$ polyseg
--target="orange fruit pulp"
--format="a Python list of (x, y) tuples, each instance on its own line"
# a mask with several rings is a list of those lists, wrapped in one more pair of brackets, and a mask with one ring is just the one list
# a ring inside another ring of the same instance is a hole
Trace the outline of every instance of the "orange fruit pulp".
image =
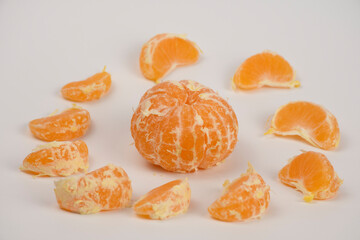
[(193, 64), (199, 59), (200, 50), (196, 44), (190, 40), (186, 39), (185, 35), (175, 34), (171, 34), (167, 33), (165, 34), (159, 34), (150, 39), (148, 42), (143, 45), (140, 56), (139, 60), (140, 66), (141, 71), (145, 78), (157, 82), (168, 73), (177, 67), (182, 66)]
[(57, 201), (60, 207), (65, 210), (82, 214), (89, 214), (101, 211), (118, 209), (123, 208), (128, 206), (130, 202), (132, 193), (131, 181), (125, 171), (120, 167), (110, 164), (109, 165), (88, 173), (81, 177), (69, 177), (55, 182), (55, 189), (54, 189)]
[(72, 107), (58, 114), (52, 115), (42, 118), (33, 120), (29, 123), (29, 127), (34, 136), (39, 139), (46, 141), (65, 141), (70, 140), (81, 137), (85, 134), (88, 129), (90, 125), (90, 115), (88, 111), (84, 109), (77, 106)]
[(338, 176), (330, 162), (326, 157), (326, 156), (317, 152), (309, 151), (301, 154), (289, 160), (289, 163), (280, 170), (278, 175), (281, 182), (302, 192), (304, 196), (304, 200), (308, 202), (312, 201), (314, 199), (325, 200), (334, 197), (343, 181)]
[(340, 139), (340, 132), (336, 117), (328, 111), (319, 105), (310, 102), (298, 101), (296, 102), (291, 102), (279, 108), (276, 112), (272, 119), (270, 129), (264, 134), (271, 134), (273, 133), (277, 135), (288, 136), (300, 136), (311, 144), (325, 150), (330, 150), (334, 149), (338, 146)]
[(137, 149), (142, 156), (153, 164), (158, 165), (169, 171), (178, 172), (191, 172), (200, 169), (205, 169), (220, 164), (232, 152), (237, 142), (238, 124), (235, 113), (230, 105), (214, 91), (194, 81), (188, 81), (184, 80), (179, 82), (171, 81), (163, 82), (148, 90), (141, 99), (139, 105), (133, 115), (131, 122), (131, 132)]
[(264, 86), (273, 87), (292, 88), (300, 86), (300, 82), (295, 79), (295, 73), (293, 69), (287, 61), (281, 56), (275, 53), (268, 51), (264, 51), (264, 52), (254, 55), (245, 60), (237, 69), (232, 80), (233, 88), (236, 89), (242, 89), (246, 90), (259, 88)]
[(187, 180), (176, 180), (167, 183), (156, 188), (152, 190), (143, 196), (135, 203), (133, 207), (135, 212), (139, 215), (145, 217), (153, 219), (158, 219), (160, 220), (175, 216), (186, 212), (189, 206), (190, 202), (191, 191)]
[(61, 89), (61, 93), (64, 98), (73, 101), (79, 102), (90, 101), (99, 99), (107, 93), (110, 89), (112, 81), (111, 80), (111, 75), (105, 71), (107, 67), (104, 67), (103, 72), (97, 73), (90, 77), (84, 80), (80, 81), (72, 82), (67, 84)]
[(88, 148), (84, 141), (79, 140), (72, 142), (51, 142), (47, 144), (39, 146), (31, 153), (25, 158), (21, 167), (19, 168), (22, 170), (34, 174), (38, 176), (68, 176), (80, 172), (86, 172), (89, 166), (88, 159)]
[(260, 218), (268, 207), (270, 199), (269, 187), (258, 173), (256, 173), (250, 163), (247, 172), (243, 174), (232, 182), (230, 184), (227, 180), (224, 184), (225, 188), (221, 197), (214, 202), (208, 209), (209, 212), (212, 217), (218, 220), (231, 222), (232, 221), (244, 221), (257, 218)]

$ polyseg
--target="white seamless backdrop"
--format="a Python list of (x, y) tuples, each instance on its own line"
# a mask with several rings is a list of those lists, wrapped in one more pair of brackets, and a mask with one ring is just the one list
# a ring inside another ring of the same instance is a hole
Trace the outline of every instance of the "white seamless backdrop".
[[(360, 239), (359, 145), (360, 34), (360, 4), (359, 0), (349, 1), (168, 1), (164, 0), (108, 1), (83, 0), (75, 1), (22, 1), (0, 0), (0, 75), (1, 91), (0, 144), (1, 148), (0, 167), (0, 239), (95, 239), (347, 239)], [(224, 163), (211, 169), (190, 174), (169, 173), (147, 163), (134, 147), (130, 132), (130, 120), (140, 98), (154, 83), (143, 78), (138, 68), (138, 58), (143, 43), (156, 34), (165, 32), (186, 33), (204, 52), (197, 64), (177, 69), (164, 80), (192, 79), (215, 89), (233, 106), (239, 120), (239, 141), (233, 153)], [(154, 221), (138, 218), (130, 208), (84, 216), (63, 211), (58, 208), (53, 191), (55, 178), (33, 178), (18, 169), (24, 158), (40, 141), (31, 136), (26, 124), (31, 120), (71, 106), (71, 102), (62, 99), (59, 91), (65, 83), (84, 79), (101, 70), (105, 64), (112, 75), (113, 85), (110, 93), (100, 101), (80, 104), (90, 112), (92, 119), (91, 129), (83, 139), (88, 145), (90, 153), (90, 171), (112, 162), (122, 166), (132, 179), (134, 200), (151, 189), (173, 179), (188, 177), (192, 192), (191, 204), (188, 213), (166, 221)], [(306, 100), (323, 105), (337, 117), (341, 132), (341, 143), (336, 151), (323, 151), (297, 140), (263, 135), (268, 117), (280, 106), (294, 100)], [(249, 160), (271, 187), (271, 199), (269, 209), (262, 219), (244, 223), (226, 223), (211, 219), (206, 208), (219, 196), (224, 180), (237, 178), (245, 170)], [(299, 154), (302, 149), (322, 152), (327, 156), (344, 182), (336, 198), (328, 201), (315, 201), (310, 204), (303, 202), (301, 194), (281, 184), (277, 179), (277, 171), (293, 156)], [(290, 62), (296, 71), (302, 88), (288, 90), (267, 88), (251, 91), (232, 91), (230, 81), (237, 67), (248, 57), (267, 49), (278, 52)]]

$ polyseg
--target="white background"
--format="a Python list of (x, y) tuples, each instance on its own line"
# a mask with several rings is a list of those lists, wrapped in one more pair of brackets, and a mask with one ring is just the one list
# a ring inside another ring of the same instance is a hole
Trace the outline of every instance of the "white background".
[[(0, 239), (226, 239), (360, 239), (360, 159), (359, 155), (360, 111), (360, 1), (354, 1), (184, 1), (44, 1), (20, 1), (0, 0), (0, 104), (1, 109), (0, 128)], [(233, 107), (239, 120), (239, 141), (232, 155), (221, 166), (191, 174), (168, 173), (147, 163), (131, 144), (130, 120), (140, 98), (154, 83), (143, 78), (138, 68), (138, 58), (142, 45), (156, 33), (188, 33), (188, 38), (196, 42), (204, 52), (198, 64), (177, 69), (164, 78), (173, 80), (192, 79), (200, 82), (218, 91)], [(53, 178), (34, 178), (17, 170), (24, 158), (40, 141), (31, 136), (26, 124), (31, 120), (70, 107), (71, 103), (61, 98), (60, 89), (65, 83), (84, 79), (101, 70), (105, 64), (112, 75), (113, 85), (110, 93), (100, 101), (80, 104), (91, 113), (92, 127), (84, 139), (88, 145), (90, 153), (90, 171), (112, 162), (121, 166), (128, 172), (133, 184), (133, 200), (153, 188), (173, 179), (188, 177), (192, 190), (192, 200), (188, 213), (166, 221), (154, 221), (137, 218), (131, 208), (84, 216), (63, 211), (58, 208), (53, 191)], [(300, 140), (263, 135), (268, 117), (280, 106), (292, 100), (306, 100), (323, 105), (337, 117), (341, 132), (341, 142), (336, 151), (321, 151)], [(271, 187), (271, 202), (268, 210), (262, 219), (246, 223), (224, 223), (210, 218), (206, 208), (219, 196), (224, 179), (234, 179), (246, 170), (248, 160)], [(328, 201), (315, 201), (310, 204), (303, 202), (301, 194), (281, 184), (277, 179), (277, 173), (290, 157), (299, 154), (301, 149), (325, 153), (344, 182), (336, 198)], [(277, 52), (285, 57), (293, 66), (302, 85), (300, 89), (263, 89), (245, 92), (234, 92), (231, 88), (230, 80), (238, 66), (248, 57), (266, 49)]]

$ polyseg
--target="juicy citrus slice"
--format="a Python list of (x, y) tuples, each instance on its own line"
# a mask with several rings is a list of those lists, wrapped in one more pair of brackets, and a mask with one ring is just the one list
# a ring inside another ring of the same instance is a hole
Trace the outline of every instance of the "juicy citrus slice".
[(343, 181), (338, 176), (330, 162), (323, 154), (317, 152), (307, 151), (289, 160), (289, 163), (281, 169), (278, 175), (281, 182), (298, 190), (304, 194), (304, 200), (309, 202), (313, 199), (325, 200), (334, 197)]
[(90, 115), (88, 111), (84, 109), (77, 107), (72, 107), (58, 114), (38, 119), (33, 120), (29, 123), (29, 127), (34, 136), (42, 140), (49, 141), (65, 141), (70, 140), (81, 137), (85, 134), (88, 129), (90, 125)]
[(152, 190), (143, 196), (135, 203), (133, 207), (136, 213), (141, 216), (146, 217), (153, 219), (160, 219), (160, 220), (175, 216), (186, 212), (188, 208), (190, 203), (191, 191), (187, 180), (175, 180), (158, 187)]
[(216, 165), (223, 161), (233, 150), (237, 141), (238, 125), (236, 116), (231, 106), (222, 98), (212, 90), (196, 82), (184, 80), (179, 82), (163, 82), (148, 90), (141, 99), (138, 107), (134, 113), (131, 123), (131, 132), (137, 149), (142, 156), (153, 164), (158, 165), (169, 171), (180, 172), (190, 172), (199, 169), (205, 169)]
[(89, 165), (88, 160), (88, 148), (84, 141), (79, 140), (72, 142), (53, 142), (43, 145), (39, 146), (31, 153), (24, 159), (23, 164), (20, 168), (21, 170), (26, 171), (39, 176), (68, 176), (79, 172), (83, 172), (87, 171)]
[(288, 135), (297, 135), (308, 141), (311, 144), (322, 149), (329, 150), (336, 148), (340, 140), (340, 133), (338, 124), (336, 118), (328, 111), (322, 107), (310, 102), (298, 101), (296, 102), (291, 102), (279, 108), (276, 112), (271, 121), (271, 128), (264, 134), (269, 134), (273, 133), (277, 135), (287, 136)]
[(111, 86), (111, 75), (105, 71), (105, 67), (101, 73), (97, 73), (90, 77), (85, 80), (73, 82), (66, 84), (61, 90), (62, 96), (66, 99), (79, 102), (90, 101), (99, 99), (109, 91)]
[(220, 198), (215, 201), (208, 209), (211, 216), (216, 219), (223, 221), (243, 221), (258, 218), (260, 218), (268, 207), (270, 199), (270, 192), (269, 194), (270, 187), (266, 184), (261, 176), (257, 173), (254, 170), (250, 163), (247, 172), (230, 183), (227, 180), (224, 184), (224, 188), (223, 193)]
[(55, 189), (54, 189), (58, 204), (62, 209), (82, 214), (89, 214), (101, 211), (123, 208), (128, 206), (131, 198), (132, 193), (131, 182), (126, 173), (122, 168), (109, 164), (109, 165), (88, 173), (82, 177), (69, 177), (55, 182)]
[(300, 82), (295, 80), (295, 72), (287, 61), (281, 56), (272, 52), (267, 51), (254, 55), (245, 60), (239, 67), (236, 72), (233, 78), (233, 87), (239, 89), (253, 89), (263, 87), (263, 86), (274, 87), (291, 88), (300, 86)]
[(146, 78), (150, 80), (157, 81), (171, 71), (177, 67), (181, 66), (188, 65), (195, 63), (199, 59), (200, 50), (195, 43), (187, 39), (184, 35), (174, 34), (158, 34), (147, 42), (142, 48), (139, 63), (140, 61), (140, 68), (142, 73)]

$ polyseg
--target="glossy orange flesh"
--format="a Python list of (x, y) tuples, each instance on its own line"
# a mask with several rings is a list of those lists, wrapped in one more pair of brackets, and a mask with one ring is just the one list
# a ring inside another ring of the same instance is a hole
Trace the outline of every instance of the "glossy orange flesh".
[(323, 200), (333, 198), (336, 194), (343, 181), (339, 178), (330, 162), (326, 157), (326, 156), (317, 152), (309, 151), (301, 154), (291, 159), (287, 165), (281, 169), (278, 176), (282, 183), (297, 189), (303, 193), (305, 201), (310, 201), (313, 199), (318, 199)]
[(137, 149), (142, 156), (152, 163), (160, 166), (168, 171), (179, 172), (190, 172), (211, 167), (221, 163), (233, 150), (237, 142), (238, 124), (236, 116), (231, 106), (222, 98), (212, 90), (196, 82), (184, 80), (185, 81), (175, 82), (166, 81), (156, 85), (145, 93), (140, 102), (132, 118), (131, 125), (131, 132)]
[(185, 180), (176, 180), (165, 184), (152, 190), (145, 195), (140, 198), (133, 206), (134, 210), (138, 215), (149, 218), (154, 219), (166, 219), (186, 212), (188, 208), (190, 203), (191, 191), (188, 182)]
[(86, 172), (89, 166), (88, 159), (88, 148), (84, 141), (79, 140), (72, 142), (52, 142), (48, 144), (40, 146), (31, 153), (25, 158), (21, 167), (20, 168), (21, 170), (40, 176), (68, 176), (80, 172)]
[(281, 56), (275, 53), (267, 51), (254, 55), (247, 59), (240, 65), (235, 74), (233, 78), (233, 87), (239, 89), (252, 89), (259, 88), (264, 86), (273, 87), (280, 87), (287, 88), (300, 87), (300, 82), (295, 80), (295, 73), (289, 63)]
[(110, 89), (112, 81), (111, 80), (111, 75), (107, 72), (106, 72), (104, 67), (103, 72), (97, 73), (90, 77), (85, 80), (73, 82), (66, 84), (61, 90), (62, 96), (66, 99), (73, 101), (79, 102), (90, 101), (99, 99), (107, 93)]
[(271, 129), (267, 132), (285, 136), (290, 135), (298, 135), (313, 145), (325, 150), (330, 150), (334, 149), (338, 146), (340, 139), (340, 130), (335, 116), (319, 105), (309, 102), (300, 101), (296, 102), (291, 102), (279, 108), (273, 117), (271, 123)]
[(177, 67), (182, 66), (193, 64), (197, 61), (199, 57), (200, 51), (196, 44), (188, 40), (184, 35), (172, 34), (158, 34), (147, 42), (142, 48), (139, 61), (142, 74), (149, 80), (157, 81), (163, 77), (168, 73)]
[(34, 136), (39, 139), (46, 141), (65, 141), (75, 139), (80, 137), (84, 135), (88, 129), (90, 125), (90, 115), (88, 111), (84, 109), (76, 107), (73, 107), (62, 112), (58, 114), (38, 119), (33, 120), (29, 123), (29, 127)]

